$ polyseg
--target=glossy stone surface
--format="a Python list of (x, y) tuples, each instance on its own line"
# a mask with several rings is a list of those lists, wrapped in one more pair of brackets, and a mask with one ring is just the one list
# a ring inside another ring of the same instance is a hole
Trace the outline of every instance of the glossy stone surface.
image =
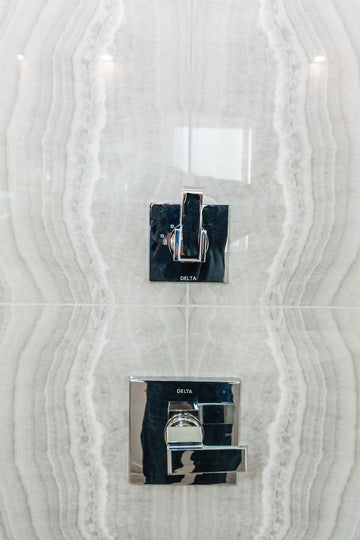
[[(257, 0), (248, 3), (235, 0), (82, 0), (75, 4), (67, 0), (6, 0), (0, 4), (0, 65), (2, 76), (0, 118), (0, 536), (1, 540), (139, 539), (154, 540), (310, 539), (357, 540), (360, 536), (359, 386), (360, 268), (360, 127), (360, 4), (355, 0)], [(249, 473), (239, 475), (238, 486), (185, 487), (135, 486), (128, 485), (128, 379), (129, 375), (234, 376), (242, 380), (240, 442), (249, 448)], [(179, 202), (184, 187), (204, 189), (204, 203), (230, 203), (230, 267), (228, 284), (156, 283), (148, 281), (149, 203)]]

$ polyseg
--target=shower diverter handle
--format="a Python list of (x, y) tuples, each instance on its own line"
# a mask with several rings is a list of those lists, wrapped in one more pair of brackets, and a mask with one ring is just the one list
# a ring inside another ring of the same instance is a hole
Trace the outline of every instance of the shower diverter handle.
[(170, 249), (173, 255), (173, 260), (184, 263), (201, 262), (205, 262), (206, 258), (206, 253), (208, 249), (208, 239), (207, 232), (202, 227), (203, 194), (200, 192), (187, 191), (183, 192), (182, 201), (180, 212), (180, 224), (174, 230), (170, 239)]
[(203, 438), (204, 429), (200, 419), (206, 422), (206, 416), (211, 424), (225, 424), (233, 423), (233, 403), (199, 404), (194, 404), (189, 408), (179, 407), (176, 412), (176, 404), (172, 402), (169, 406), (170, 417), (165, 427), (165, 441), (167, 445), (167, 475), (183, 475), (205, 473), (222, 473), (242, 471), (246, 471), (246, 461), (247, 451), (246, 447), (240, 447), (232, 445), (203, 445)]

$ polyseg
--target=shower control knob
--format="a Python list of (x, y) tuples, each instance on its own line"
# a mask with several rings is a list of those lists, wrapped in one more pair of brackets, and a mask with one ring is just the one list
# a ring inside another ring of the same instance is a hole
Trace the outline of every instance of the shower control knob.
[[(164, 433), (167, 446), (167, 471), (168, 475), (203, 473), (220, 473), (240, 471), (246, 469), (246, 449), (237, 446), (218, 444), (204, 445), (204, 428), (219, 425), (227, 425), (231, 427), (234, 421), (234, 406), (232, 402), (221, 403), (168, 402), (168, 420), (166, 424)], [(216, 432), (212, 434), (216, 437)]]
[(202, 446), (203, 434), (202, 426), (197, 418), (188, 412), (181, 412), (172, 416), (171, 416), (166, 425), (164, 435), (168, 448), (198, 448)]

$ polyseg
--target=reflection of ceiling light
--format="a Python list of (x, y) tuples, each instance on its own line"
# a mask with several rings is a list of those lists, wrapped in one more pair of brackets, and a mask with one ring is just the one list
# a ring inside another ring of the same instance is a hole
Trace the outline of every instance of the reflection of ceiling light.
[(21, 61), (25, 58), (24, 57), (22, 54), (18, 54), (17, 57), (18, 60)]
[(320, 63), (324, 62), (326, 61), (326, 57), (324, 56), (318, 55), (320, 56), (316, 56), (313, 58), (313, 62)]
[(104, 61), (108, 62), (112, 62), (113, 60), (111, 55), (105, 54), (103, 55), (101, 55), (101, 59)]

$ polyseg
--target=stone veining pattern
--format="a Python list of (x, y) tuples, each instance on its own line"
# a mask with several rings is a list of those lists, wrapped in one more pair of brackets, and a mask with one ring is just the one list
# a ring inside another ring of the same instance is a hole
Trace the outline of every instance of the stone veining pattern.
[[(356, 540), (360, 537), (359, 357), (360, 353), (360, 211), (360, 130), (360, 4), (355, 0), (257, 0), (249, 3), (236, 0), (82, 0), (75, 4), (67, 0), (6, 0), (0, 4), (0, 63), (2, 76), (0, 122), (0, 540), (152, 539), (157, 540), (253, 539)], [(128, 481), (128, 376), (133, 375), (239, 376), (242, 382), (241, 409), (241, 442), (249, 447), (249, 470), (234, 487), (129, 486)], [(177, 201), (184, 186), (202, 187), (208, 200), (231, 203), (230, 284), (160, 284), (147, 281), (148, 202)]]

